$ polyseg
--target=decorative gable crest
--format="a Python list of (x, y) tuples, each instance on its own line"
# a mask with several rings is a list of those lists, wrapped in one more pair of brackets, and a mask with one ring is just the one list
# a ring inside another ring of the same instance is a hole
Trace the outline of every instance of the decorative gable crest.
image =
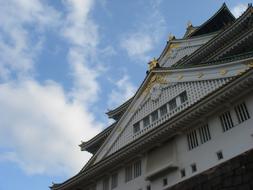
[(164, 86), (164, 85), (168, 84), (168, 81), (166, 79), (166, 74), (162, 73), (164, 74), (159, 73), (155, 73), (151, 78), (149, 82), (147, 84), (144, 90), (144, 94), (146, 95), (146, 94), (150, 93), (150, 96), (152, 100), (157, 100), (159, 97), (161, 93)]

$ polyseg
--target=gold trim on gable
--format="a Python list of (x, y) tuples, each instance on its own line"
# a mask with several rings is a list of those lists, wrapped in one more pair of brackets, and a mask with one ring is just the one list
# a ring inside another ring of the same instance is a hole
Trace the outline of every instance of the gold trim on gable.
[(253, 68), (253, 61), (250, 61), (248, 64), (249, 69), (250, 68)]
[(197, 76), (199, 77), (197, 78), (201, 78), (205, 75), (201, 72), (200, 73), (199, 72)]
[(146, 94), (150, 92), (150, 90), (154, 85), (155, 84), (166, 84), (168, 83), (166, 79), (164, 78), (168, 75), (166, 74), (154, 74), (149, 81), (144, 90), (145, 95)]
[(172, 50), (180, 47), (180, 44), (178, 43), (171, 43), (168, 48), (167, 52), (166, 53), (166, 57), (170, 56), (172, 52)]
[(226, 74), (228, 71), (224, 69), (222, 71), (221, 69), (219, 73), (221, 73), (219, 74), (223, 76), (226, 75)]

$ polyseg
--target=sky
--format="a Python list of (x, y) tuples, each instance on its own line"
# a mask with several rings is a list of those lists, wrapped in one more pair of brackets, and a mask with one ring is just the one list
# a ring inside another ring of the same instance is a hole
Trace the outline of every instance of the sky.
[[(193, 1), (173, 0), (34, 0), (0, 0), (0, 142), (0, 190), (42, 190), (46, 189), (54, 183), (60, 183), (74, 175), (81, 169), (91, 156), (88, 152), (80, 152), (79, 144), (90, 139), (112, 123), (105, 113), (121, 104), (133, 95), (144, 78), (148, 67), (147, 63), (154, 57), (158, 57), (165, 46), (169, 35), (172, 34), (181, 39), (186, 29), (187, 22), (191, 21), (194, 26), (200, 25), (214, 14), (221, 7), (224, 0), (197, 0)], [(226, 0), (227, 5), (236, 17), (240, 16), (250, 1), (238, 0)]]

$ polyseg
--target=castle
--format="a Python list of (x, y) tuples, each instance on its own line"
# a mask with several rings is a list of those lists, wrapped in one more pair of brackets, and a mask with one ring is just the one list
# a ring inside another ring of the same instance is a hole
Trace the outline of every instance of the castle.
[(250, 3), (247, 9), (237, 20), (224, 3), (221, 8), (209, 19), (199, 26), (194, 26), (189, 22), (184, 36), (180, 39), (170, 36), (164, 49), (158, 59), (152, 60), (149, 64), (149, 70), (143, 82), (133, 97), (117, 108), (108, 112), (109, 117), (116, 121), (110, 126), (90, 140), (80, 145), (82, 151), (88, 151), (94, 155), (79, 173), (61, 184), (54, 184), (50, 189), (55, 190), (175, 190), (179, 189), (185, 190), (196, 189), (201, 190), (218, 189), (253, 189), (253, 80), (253, 9)]

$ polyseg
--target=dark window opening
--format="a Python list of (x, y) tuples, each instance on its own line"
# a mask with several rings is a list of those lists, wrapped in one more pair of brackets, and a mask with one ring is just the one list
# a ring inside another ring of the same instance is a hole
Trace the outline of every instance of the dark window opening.
[(164, 178), (163, 181), (163, 186), (166, 186), (168, 183), (167, 178)]
[(183, 92), (179, 95), (181, 103), (183, 103), (187, 101), (188, 99), (186, 91)]
[(191, 166), (192, 172), (193, 173), (197, 171), (197, 167), (196, 164), (192, 164)]
[(166, 104), (164, 105), (160, 108), (160, 115), (163, 116), (168, 113), (167, 106)]
[(182, 178), (186, 176), (186, 174), (185, 169), (181, 169), (180, 171), (181, 177)]
[(223, 155), (222, 151), (220, 151), (216, 153), (217, 155), (218, 160), (219, 160), (223, 159)]
[(175, 98), (169, 101), (169, 107), (170, 111), (176, 108), (177, 107), (176, 100)]
[(133, 125), (133, 132), (136, 133), (140, 131), (140, 122), (136, 123)]
[(143, 126), (146, 127), (149, 125), (150, 125), (150, 120), (149, 116), (146, 116), (143, 120)]
[(158, 121), (158, 111), (157, 110), (155, 111), (151, 114), (152, 122), (156, 121), (157, 119)]

